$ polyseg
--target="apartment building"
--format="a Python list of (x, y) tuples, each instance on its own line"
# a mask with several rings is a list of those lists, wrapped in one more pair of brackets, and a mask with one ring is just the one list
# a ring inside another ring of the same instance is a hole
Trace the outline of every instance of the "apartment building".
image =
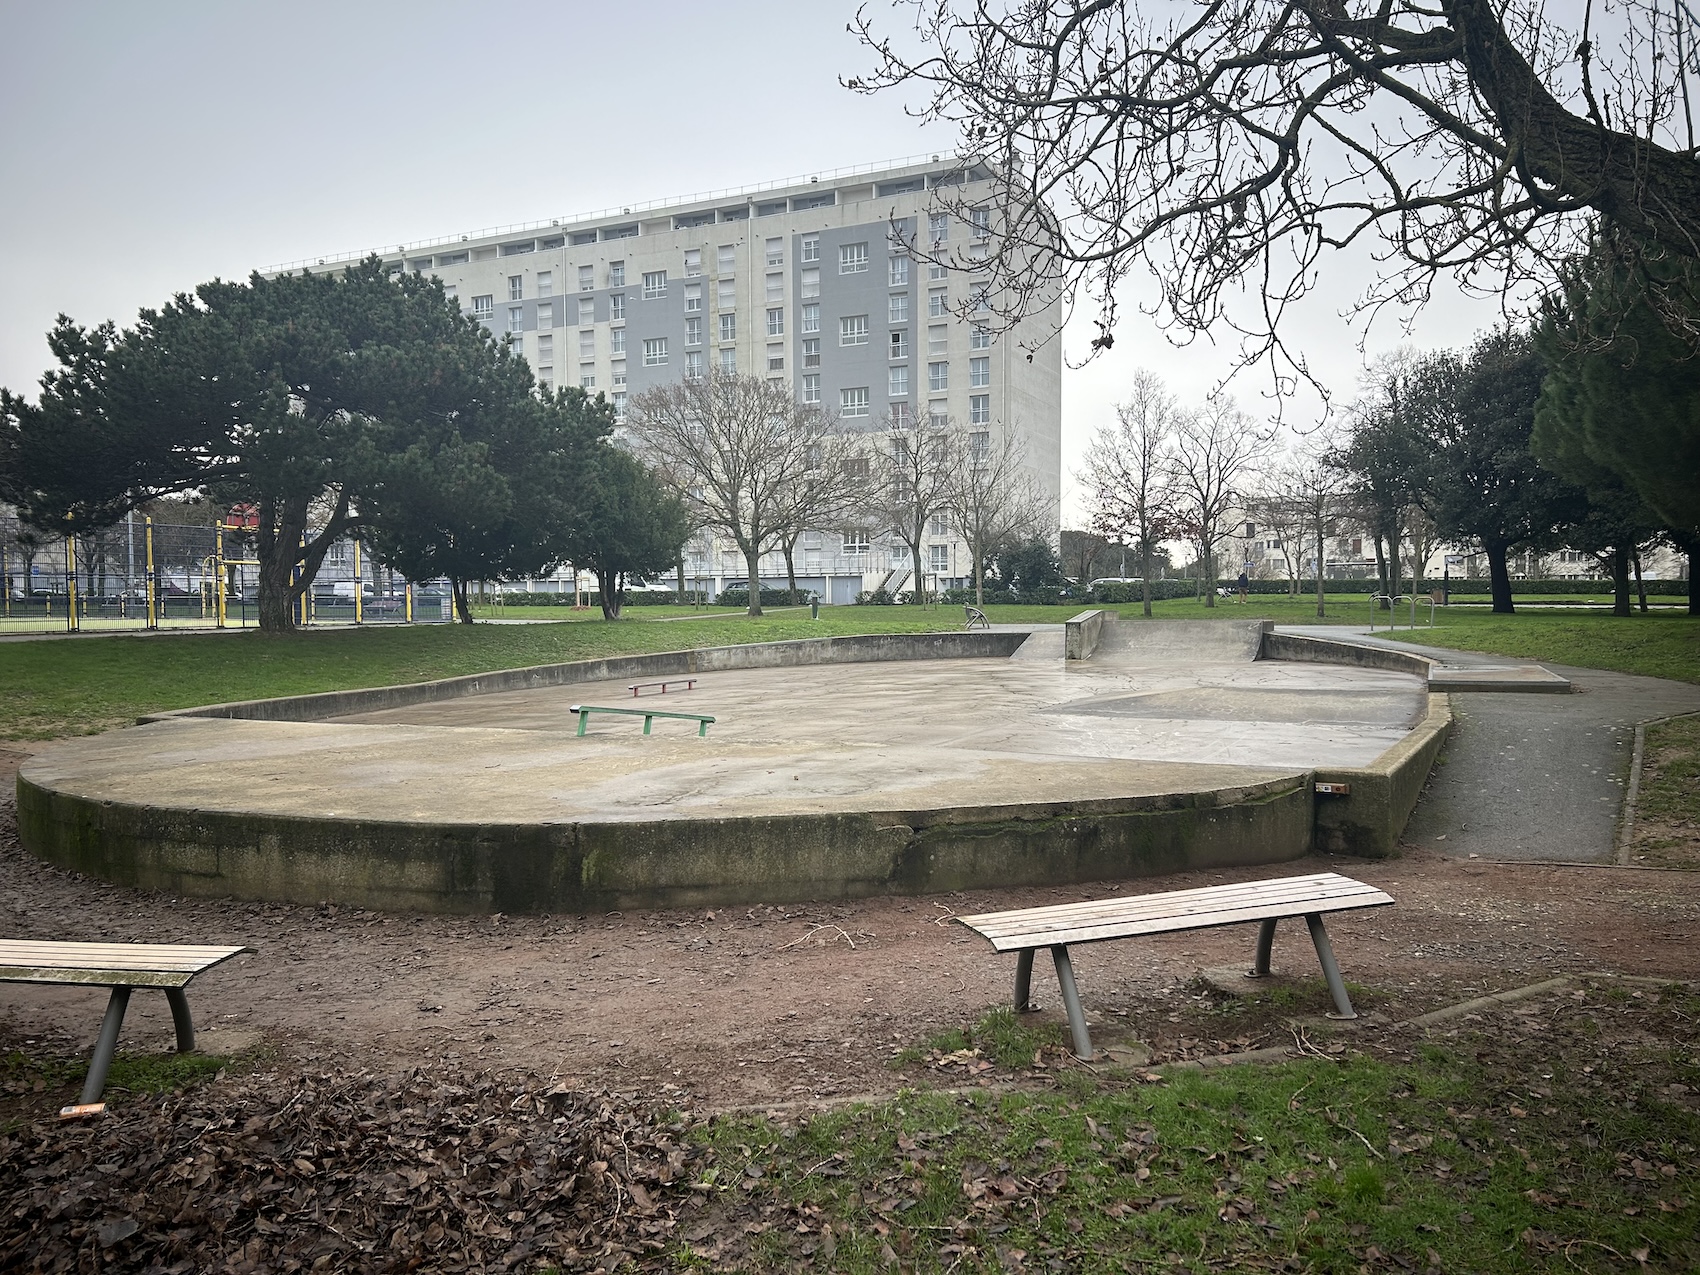
[[(435, 275), (454, 299), (525, 357), (544, 386), (576, 385), (608, 396), (620, 418), (630, 398), (645, 388), (718, 369), (783, 382), (802, 400), (834, 412), (847, 428), (882, 432), (891, 421), (952, 421), (992, 437), (1009, 430), (1022, 436), (1028, 463), (1059, 509), (1061, 496), (1060, 347), (1054, 340), (1029, 354), (1022, 337), (1047, 331), (1048, 314), (1010, 332), (994, 333), (989, 282), (973, 265), (991, 252), (991, 171), (937, 156), (931, 160), (836, 172), (775, 185), (462, 236), (384, 253), (390, 268)], [(849, 601), (862, 588), (908, 588), (908, 553), (877, 526), (822, 527), (806, 534), (795, 555), (800, 584), (831, 602)], [(705, 538), (689, 547), (686, 569), (697, 587), (715, 591), (747, 570), (732, 546)], [(930, 586), (951, 587), (971, 571), (964, 547), (940, 519), (926, 556)], [(764, 584), (784, 585), (784, 562), (776, 553), (763, 562)], [(364, 253), (275, 268), (339, 269)], [(923, 256), (949, 258), (949, 267), (929, 263)]]

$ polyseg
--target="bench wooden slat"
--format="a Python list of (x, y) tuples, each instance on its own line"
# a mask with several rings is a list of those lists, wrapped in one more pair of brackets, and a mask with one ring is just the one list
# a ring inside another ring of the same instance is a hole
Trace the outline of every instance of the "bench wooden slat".
[(958, 917), (959, 921), (988, 939), (999, 952), (1096, 941), (1388, 905), (1395, 900), (1375, 888), (1332, 873), (1180, 891)]
[(20, 982), (179, 987), (203, 971), (234, 956), (255, 950), (246, 946), (230, 946), (68, 942), (0, 939), (0, 981)]

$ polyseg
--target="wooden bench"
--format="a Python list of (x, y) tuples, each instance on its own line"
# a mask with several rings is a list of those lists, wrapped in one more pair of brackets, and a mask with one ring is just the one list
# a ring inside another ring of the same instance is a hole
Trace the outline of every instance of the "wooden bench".
[(627, 688), (631, 691), (634, 698), (639, 697), (642, 690), (659, 687), (658, 694), (667, 694), (669, 687), (681, 687), (686, 691), (693, 690), (697, 679), (693, 678), (679, 678), (633, 684), (629, 684)]
[(104, 1106), (99, 1102), (133, 988), (159, 988), (165, 993), (172, 1015), (179, 1052), (191, 1052), (195, 1045), (193, 1025), (184, 989), (191, 979), (207, 969), (237, 955), (256, 950), (247, 946), (66, 942), (0, 939), (0, 981), (40, 984), (105, 986), (111, 989), (107, 1009), (87, 1073), (79, 1107), (65, 1108), (61, 1115), (96, 1115)]
[(1322, 920), (1323, 913), (1390, 905), (1396, 901), (1379, 889), (1333, 873), (1320, 874), (965, 916), (955, 918), (990, 941), (996, 951), (1018, 953), (1013, 997), (1017, 1011), (1031, 1010), (1030, 985), (1034, 951), (1045, 947), (1051, 952), (1078, 1057), (1090, 1061), (1093, 1052), (1068, 953), (1068, 945), (1253, 922), (1260, 922), (1254, 965), (1246, 977), (1267, 977), (1277, 921), (1303, 916), (1337, 1010), (1330, 1018), (1356, 1018)]
[(708, 725), (717, 720), (712, 715), (705, 715), (589, 705), (569, 706), (569, 712), (579, 715), (577, 736), (585, 736), (589, 715), (593, 713), (639, 716), (644, 718), (643, 735), (650, 735), (653, 720), (658, 717), (695, 721), (699, 723), (699, 737), (705, 737)]
[(977, 627), (989, 629), (989, 620), (981, 608), (968, 604), (964, 604), (966, 619), (964, 626), (965, 630)]

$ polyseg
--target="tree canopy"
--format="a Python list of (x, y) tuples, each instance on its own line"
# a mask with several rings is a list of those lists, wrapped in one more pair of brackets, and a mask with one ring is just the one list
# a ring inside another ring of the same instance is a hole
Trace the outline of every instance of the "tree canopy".
[(672, 569), (691, 528), (689, 516), (679, 497), (664, 487), (639, 460), (615, 444), (605, 444), (596, 449), (582, 509), (574, 530), (565, 538), (564, 549), (575, 567), (589, 568), (597, 577), (601, 611), (609, 620), (620, 618), (627, 583), (634, 577), (648, 577)]
[(1236, 324), (1246, 337), (1245, 358), (1275, 357), (1289, 373), (1306, 374), (1303, 353), (1281, 346), (1278, 331), (1287, 309), (1315, 287), (1324, 253), (1363, 244), (1382, 262), (1361, 303), (1422, 302), (1440, 272), (1490, 290), (1532, 280), (1543, 286), (1601, 213), (1674, 255), (1700, 256), (1700, 179), (1689, 98), (1694, 22), (1687, 5), (1644, 0), (1581, 9), (1567, 25), (1538, 0), (1211, 0), (1186, 6), (1143, 0), (998, 5), (992, 0), (918, 0), (913, 34), (889, 31), (864, 8), (853, 26), (874, 56), (870, 74), (847, 81), (855, 89), (919, 88), (926, 96), (920, 115), (958, 127), (964, 155), (989, 164), (1001, 177), (990, 218), (995, 230), (994, 294), (1007, 296), (1005, 322), (1040, 314), (1057, 292), (1090, 298), (1109, 345), (1120, 281), (1142, 271), (1159, 291), (1152, 308), (1161, 323), (1188, 335)]

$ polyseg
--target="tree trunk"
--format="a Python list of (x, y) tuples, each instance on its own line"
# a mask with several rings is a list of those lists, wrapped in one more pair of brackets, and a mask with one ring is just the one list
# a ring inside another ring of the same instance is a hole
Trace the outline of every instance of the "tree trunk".
[(795, 538), (784, 542), (783, 552), (786, 565), (788, 585), (788, 601), (793, 605), (798, 602), (794, 560)]
[(600, 607), (605, 620), (613, 621), (619, 619), (623, 603), (623, 592), (619, 572), (608, 572), (598, 569), (597, 573)]
[(759, 549), (752, 544), (745, 551), (749, 595), (747, 613), (751, 618), (763, 615), (760, 596), (759, 557)]
[(1379, 586), (1379, 592), (1384, 595), (1391, 596), (1392, 591), (1389, 587), (1387, 565), (1384, 549), (1384, 541), (1381, 533), (1378, 529), (1372, 536), (1373, 551), (1377, 566), (1377, 575)]
[(1325, 555), (1325, 528), (1323, 519), (1319, 517), (1316, 528), (1315, 592), (1316, 596), (1316, 618), (1325, 618), (1325, 598), (1324, 577)]
[(983, 609), (984, 605), (984, 555), (977, 546), (975, 551), (974, 560), (976, 599), (976, 606)]
[(1483, 547), (1489, 563), (1490, 586), (1492, 602), (1492, 612), (1498, 614), (1515, 614), (1507, 562), (1508, 546), (1504, 541), (1483, 541)]
[(1629, 577), (1629, 558), (1628, 549), (1621, 547), (1614, 547), (1610, 552), (1609, 564), (1611, 573), (1614, 600), (1612, 614), (1618, 617), (1626, 617), (1632, 614)]
[(925, 607), (927, 603), (928, 596), (922, 569), (922, 560), (920, 543), (918, 539), (911, 547), (914, 575), (914, 586), (913, 595), (918, 604)]
[(1149, 536), (1142, 536), (1142, 554), (1141, 558), (1142, 580), (1142, 613), (1145, 618), (1152, 618), (1151, 575), (1151, 566), (1152, 562), (1151, 541)]
[(1216, 604), (1216, 574), (1213, 550), (1208, 541), (1201, 542), (1200, 568), (1202, 575), (1201, 585), (1203, 592), (1204, 604), (1206, 608), (1213, 609)]
[(458, 621), (467, 624), (473, 623), (467, 592), (467, 581), (457, 576), (449, 576), (451, 593)]
[(1632, 552), (1632, 563), (1638, 598), (1638, 611), (1643, 615), (1648, 614), (1647, 592), (1643, 576), (1641, 555), (1637, 546)]
[(686, 604), (686, 586), (685, 563), (682, 553), (678, 559), (676, 569), (677, 575), (676, 604), (681, 605)]

